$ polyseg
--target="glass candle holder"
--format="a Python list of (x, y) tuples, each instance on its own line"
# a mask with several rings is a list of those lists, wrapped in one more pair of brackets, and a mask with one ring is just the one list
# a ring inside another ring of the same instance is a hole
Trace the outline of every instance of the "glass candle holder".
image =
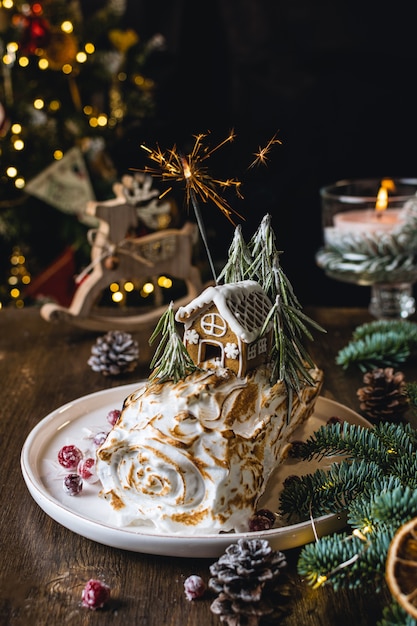
[(416, 306), (413, 294), (413, 285), (417, 280), (417, 179), (401, 178), (342, 180), (320, 189), (324, 246), (316, 253), (316, 261), (329, 277), (341, 281), (371, 287), (369, 312), (378, 319), (406, 319), (415, 312)]

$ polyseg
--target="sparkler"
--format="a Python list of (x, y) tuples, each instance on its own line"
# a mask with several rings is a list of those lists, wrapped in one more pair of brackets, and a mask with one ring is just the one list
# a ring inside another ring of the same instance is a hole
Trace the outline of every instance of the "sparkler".
[[(162, 151), (159, 146), (153, 149), (142, 144), (141, 148), (146, 151), (150, 160), (154, 162), (156, 166), (146, 166), (141, 171), (169, 183), (184, 183), (186, 192), (186, 204), (193, 207), (198, 226), (206, 251), (210, 266), (215, 282), (217, 282), (214, 266), (208, 244), (204, 225), (198, 200), (204, 203), (211, 201), (235, 227), (234, 216), (244, 219), (239, 213), (232, 208), (221, 193), (228, 188), (233, 188), (238, 198), (243, 198), (240, 190), (241, 182), (233, 178), (224, 180), (218, 179), (211, 175), (205, 163), (215, 152), (235, 139), (235, 134), (232, 129), (228, 136), (214, 147), (210, 149), (204, 142), (207, 134), (194, 135), (194, 144), (190, 153), (185, 155), (178, 151), (175, 145), (170, 149)], [(273, 145), (282, 143), (275, 134), (268, 142), (264, 148), (259, 147), (258, 152), (254, 153), (255, 159), (249, 167), (266, 164), (268, 155)], [(160, 195), (160, 199), (172, 190), (172, 184)]]
[[(147, 152), (149, 159), (156, 163), (156, 167), (146, 166), (142, 171), (167, 182), (181, 182), (185, 183), (187, 205), (192, 205), (214, 279), (217, 282), (214, 266), (208, 245), (205, 228), (202, 218), (198, 198), (204, 203), (211, 201), (235, 227), (234, 216), (244, 219), (238, 212), (233, 209), (220, 193), (227, 188), (233, 188), (239, 198), (243, 197), (240, 191), (241, 182), (235, 179), (221, 180), (213, 177), (209, 172), (205, 163), (213, 154), (227, 143), (233, 142), (236, 134), (232, 130), (227, 137), (213, 148), (210, 148), (204, 144), (205, 134), (194, 135), (195, 142), (191, 151), (187, 156), (180, 153), (175, 146), (163, 152), (158, 146), (153, 150), (142, 143), (141, 148)], [(172, 189), (172, 185), (159, 196), (164, 197)]]
[(282, 141), (277, 138), (276, 133), (268, 142), (266, 146), (262, 149), (259, 145), (258, 152), (254, 152), (255, 160), (249, 165), (249, 169), (261, 164), (265, 166), (268, 159), (267, 156), (271, 149), (274, 144), (282, 144)]

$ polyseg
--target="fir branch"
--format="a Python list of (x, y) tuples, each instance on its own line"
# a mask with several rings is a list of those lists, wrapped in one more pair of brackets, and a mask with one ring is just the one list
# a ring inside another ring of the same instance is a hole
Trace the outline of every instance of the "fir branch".
[(413, 381), (408, 383), (406, 381), (405, 394), (406, 396), (409, 404), (412, 411), (417, 412), (417, 382)]
[(393, 601), (389, 606), (384, 607), (382, 615), (382, 619), (377, 623), (377, 626), (416, 626), (417, 624), (416, 620), (409, 615), (397, 602)]
[(362, 324), (355, 329), (352, 335), (353, 339), (357, 340), (369, 335), (376, 333), (384, 334), (388, 332), (392, 332), (405, 337), (408, 341), (417, 345), (417, 324), (408, 320), (374, 320), (374, 321)]
[(362, 493), (360, 494), (349, 503), (347, 518), (348, 524), (352, 527), (362, 531), (367, 528), (373, 528), (382, 522), (376, 519), (374, 511), (374, 497), (378, 496), (383, 493), (387, 493), (401, 487), (401, 479), (395, 476), (378, 476), (376, 473), (369, 482), (366, 482), (362, 485), (363, 489)]
[(332, 464), (328, 470), (320, 469), (289, 482), (285, 486), (280, 496), (279, 508), (281, 513), (291, 519), (297, 515), (299, 519), (307, 519), (311, 514), (315, 517), (323, 514), (341, 512), (359, 496), (369, 500), (373, 490), (379, 493), (399, 485), (417, 489), (417, 448), (416, 431), (408, 424), (381, 423), (371, 429), (346, 423), (323, 426), (298, 448), (300, 457), (306, 460), (343, 455), (341, 462)]
[(374, 526), (382, 522), (393, 527), (394, 531), (407, 521), (415, 517), (415, 513), (417, 504), (417, 490), (408, 486), (397, 485), (397, 487), (386, 490), (380, 493), (373, 493), (369, 499), (369, 507), (371, 520), (373, 519)]
[(319, 469), (312, 473), (288, 481), (280, 495), (279, 506), (280, 513), (285, 516), (291, 521), (300, 521), (307, 520), (311, 515), (315, 518), (326, 514), (342, 512), (359, 494), (363, 493), (367, 485), (381, 476), (381, 469), (377, 464), (364, 461), (357, 461), (349, 462), (345, 460), (339, 463), (335, 463), (327, 470)]
[(173, 302), (171, 302), (168, 308), (163, 314), (158, 322), (156, 327), (149, 340), (151, 345), (158, 335), (163, 335), (151, 361), (150, 368), (155, 368), (149, 378), (152, 381), (157, 379), (160, 383), (170, 380), (177, 382), (199, 368), (193, 362), (176, 330), (173, 308)]
[(404, 362), (417, 352), (417, 324), (406, 320), (376, 320), (376, 321), (364, 324), (356, 328), (349, 344), (340, 350), (336, 358), (336, 363), (346, 369), (351, 365), (355, 364), (363, 371), (381, 367), (395, 367)]
[(299, 574), (304, 577), (309, 585), (316, 587), (326, 584), (331, 584), (334, 589), (347, 588), (351, 589), (368, 586), (372, 583), (380, 587), (384, 581), (385, 565), (385, 557), (395, 529), (384, 531), (372, 537), (372, 541), (365, 541), (357, 536), (345, 533), (326, 536), (313, 543), (306, 545), (300, 554), (297, 566)]
[[(280, 497), (280, 506), (287, 515), (300, 511), (305, 517), (330, 512), (336, 512), (338, 507), (344, 507), (347, 513), (347, 522), (353, 530), (351, 534), (330, 535), (301, 548), (297, 572), (306, 579), (307, 583), (315, 587), (325, 584), (332, 585), (335, 590), (344, 587), (351, 588), (376, 586), (379, 591), (385, 583), (385, 564), (389, 547), (397, 529), (415, 516), (417, 504), (417, 432), (408, 424), (379, 423), (373, 430), (347, 424), (322, 427), (299, 451), (307, 458), (348, 452), (349, 457), (331, 466), (329, 470), (319, 470), (311, 474), (287, 482)], [(400, 626), (403, 613), (395, 608), (395, 602), (385, 613), (379, 626)]]
[(375, 462), (383, 468), (390, 468), (396, 459), (405, 454), (409, 454), (416, 449), (416, 439), (410, 425), (398, 424), (383, 422), (370, 429), (357, 425), (345, 422), (341, 424), (335, 424), (323, 426), (314, 433), (300, 448), (300, 453), (304, 459), (310, 460), (314, 457), (320, 458), (342, 454), (350, 458), (361, 459), (367, 459)]

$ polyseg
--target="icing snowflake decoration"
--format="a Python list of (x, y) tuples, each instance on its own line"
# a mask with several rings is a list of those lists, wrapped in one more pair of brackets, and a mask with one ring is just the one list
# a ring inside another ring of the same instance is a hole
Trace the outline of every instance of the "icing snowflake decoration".
[(224, 351), (227, 358), (233, 359), (237, 359), (239, 355), (239, 351), (238, 347), (235, 343), (227, 342)]
[(187, 342), (191, 344), (198, 344), (199, 339), (199, 335), (196, 330), (192, 329), (185, 332), (185, 337)]

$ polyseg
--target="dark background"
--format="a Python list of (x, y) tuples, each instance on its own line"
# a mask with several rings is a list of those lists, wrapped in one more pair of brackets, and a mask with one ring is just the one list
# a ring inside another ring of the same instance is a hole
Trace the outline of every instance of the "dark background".
[[(186, 150), (196, 133), (211, 131), (210, 144), (223, 139), (233, 127), (237, 134), (236, 142), (220, 150), (212, 164), (219, 176), (239, 178), (243, 183), (244, 201), (232, 199), (234, 208), (245, 216), (244, 233), (250, 236), (266, 212), (272, 215), (278, 248), (282, 250), (281, 263), (303, 305), (314, 304), (355, 306), (369, 303), (369, 289), (329, 280), (315, 264), (315, 254), (321, 243), (320, 186), (345, 178), (416, 176), (417, 112), (415, 91), (417, 51), (412, 3), (398, 1), (385, 10), (379, 3), (338, 0), (214, 0), (207, 2), (176, 0), (154, 2), (131, 0), (126, 13), (127, 25), (133, 25), (145, 39), (159, 31), (166, 38), (166, 49), (150, 68), (157, 85), (157, 114), (140, 136), (132, 136), (114, 155), (121, 170), (141, 164), (140, 140), (166, 148), (174, 144)], [(233, 228), (215, 207), (202, 207), (214, 257), (223, 259), (233, 234)], [(274, 146), (267, 167), (248, 170), (254, 152), (277, 132), (283, 144)]]

